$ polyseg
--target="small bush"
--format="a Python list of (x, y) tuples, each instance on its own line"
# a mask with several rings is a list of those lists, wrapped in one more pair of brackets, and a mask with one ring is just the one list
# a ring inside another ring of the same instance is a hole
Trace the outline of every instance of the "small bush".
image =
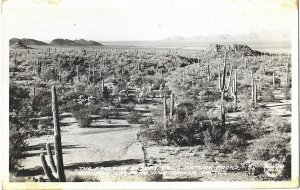
[(135, 104), (132, 103), (124, 105), (124, 109), (125, 108), (127, 112), (130, 112), (134, 110)]
[(282, 90), (283, 94), (284, 94), (284, 98), (288, 100), (291, 99), (291, 88), (288, 86), (284, 86)]
[(140, 119), (142, 118), (142, 114), (138, 113), (140, 112), (134, 111), (129, 114), (127, 119), (128, 123), (133, 124), (139, 123)]
[(79, 127), (85, 128), (90, 127), (90, 125), (92, 122), (92, 120), (90, 116), (91, 115), (91, 111), (87, 108), (82, 108), (84, 109), (77, 110), (73, 112), (74, 117), (75, 117), (78, 123)]
[(261, 100), (264, 102), (271, 102), (275, 100), (275, 98), (272, 90), (268, 89), (269, 90), (265, 90), (261, 92)]
[(283, 159), (283, 157), (284, 157), (290, 153), (289, 143), (288, 140), (281, 136), (275, 134), (271, 134), (262, 139), (257, 141), (253, 143), (248, 154), (249, 158), (258, 160), (262, 160), (266, 161), (274, 157), (279, 160)]
[(100, 116), (101, 115), (103, 119), (109, 119), (110, 115), (110, 111), (106, 109), (102, 109), (100, 112)]
[(280, 121), (282, 122), (275, 123), (276, 127), (276, 130), (281, 133), (290, 133), (291, 131), (291, 124), (285, 121)]
[(241, 150), (245, 147), (245, 139), (242, 138), (236, 134), (233, 134), (228, 131), (226, 131), (222, 138), (223, 142), (221, 145), (221, 148), (222, 152), (229, 152)]

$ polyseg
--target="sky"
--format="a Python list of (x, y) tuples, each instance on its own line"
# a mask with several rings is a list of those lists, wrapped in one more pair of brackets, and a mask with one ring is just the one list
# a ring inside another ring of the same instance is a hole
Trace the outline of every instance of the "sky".
[(96, 0), (23, 0), (19, 1), (15, 0), (5, 0), (2, 6), (4, 21), (4, 25), (10, 38), (14, 37), (21, 38), (32, 38), (45, 41), (50, 41), (56, 38), (81, 39), (82, 38), (90, 40), (105, 41), (158, 40), (173, 36), (181, 36), (185, 37), (215, 35), (223, 34), (236, 35), (244, 35), (253, 34), (265, 36), (272, 38), (281, 38), (283, 36), (289, 40), (293, 19), (296, 19), (296, 9), (295, 0)]

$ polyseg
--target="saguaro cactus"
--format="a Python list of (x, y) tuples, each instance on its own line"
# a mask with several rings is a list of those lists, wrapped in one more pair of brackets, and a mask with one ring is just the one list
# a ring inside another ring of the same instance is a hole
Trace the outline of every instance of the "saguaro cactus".
[(229, 76), (228, 82), (226, 86), (226, 65), (227, 67), (226, 60), (227, 52), (225, 52), (223, 66), (223, 74), (221, 74), (220, 65), (219, 63), (219, 89), (221, 93), (221, 111), (220, 109), (221, 113), (222, 123), (224, 127), (225, 123), (225, 115), (224, 102), (224, 94), (228, 91), (230, 84), (232, 72), (232, 66), (230, 67)]
[(286, 73), (285, 78), (285, 85), (288, 86), (289, 84), (289, 77), (288, 76), (289, 72), (289, 68), (288, 61), (286, 65), (286, 70), (285, 75)]
[(89, 63), (88, 72), (88, 83), (90, 83), (91, 76), (90, 75), (90, 70), (91, 68)]
[(221, 117), (222, 125), (225, 126), (225, 122), (226, 118), (224, 106), (223, 104), (220, 105)]
[(171, 93), (170, 106), (170, 120), (172, 121), (173, 120), (174, 110), (174, 92)]
[(234, 98), (234, 105), (236, 110), (237, 108), (237, 74), (236, 69), (234, 75), (233, 85), (231, 89), (231, 93)]
[(93, 84), (95, 84), (95, 65), (93, 65), (92, 72), (92, 76)]
[(274, 71), (272, 77), (272, 81), (274, 89), (275, 87), (275, 71)]
[(257, 85), (254, 78), (253, 77), (251, 85), (252, 87), (252, 93), (251, 93), (252, 95), (251, 100), (252, 98), (253, 105), (256, 106), (257, 102)]
[(164, 97), (163, 105), (164, 113), (163, 119), (164, 121), (164, 128), (166, 131), (167, 127), (167, 122), (168, 124), (167, 115), (167, 104), (166, 97)]
[(104, 83), (104, 79), (102, 79), (101, 88), (103, 94), (104, 90), (104, 86), (105, 88)]
[(32, 110), (35, 115), (35, 99), (36, 93), (36, 89), (37, 88), (33, 87), (33, 92), (32, 105)]
[(226, 65), (227, 67), (226, 60), (227, 52), (225, 52), (224, 60), (223, 65), (223, 73), (221, 73), (220, 67), (220, 63), (219, 66), (219, 89), (221, 93), (221, 100), (222, 104), (224, 100), (224, 95), (228, 90), (230, 86), (232, 71), (232, 66), (230, 67), (229, 76), (228, 82), (226, 86), (226, 72), (227, 74)]
[(209, 82), (211, 78), (211, 74), (209, 64), (207, 64), (207, 66), (205, 70), (205, 71), (207, 75), (207, 79)]
[(50, 171), (47, 163), (45, 158), (45, 154), (43, 153), (40, 155), (42, 163), (43, 169), (50, 181), (54, 181), (65, 182), (66, 180), (64, 170), (63, 157), (62, 153), (61, 136), (59, 123), (59, 119), (57, 103), (57, 100), (56, 89), (54, 85), (52, 88), (52, 110), (53, 114), (54, 132), (54, 149), (55, 153), (56, 167), (52, 156), (51, 147), (49, 143), (46, 146), (47, 152), (49, 159), (51, 171)]
[(81, 82), (80, 81), (79, 74), (79, 66), (77, 64), (76, 69), (76, 73), (77, 83)]
[(255, 82), (254, 89), (254, 105), (256, 108), (257, 102), (257, 85)]
[(37, 62), (37, 73), (39, 78), (40, 78), (41, 70), (41, 63), (38, 59)]
[(14, 63), (16, 67), (17, 64), (17, 52), (15, 52), (14, 55)]

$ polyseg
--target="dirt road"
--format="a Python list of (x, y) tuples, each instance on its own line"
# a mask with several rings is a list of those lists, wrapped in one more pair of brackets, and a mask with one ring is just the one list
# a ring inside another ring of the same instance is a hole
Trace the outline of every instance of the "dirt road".
[[(66, 170), (75, 170), (81, 167), (96, 167), (117, 166), (131, 164), (137, 164), (143, 162), (143, 153), (140, 145), (136, 140), (136, 135), (140, 129), (139, 125), (128, 125), (127, 120), (113, 120), (113, 123), (108, 123), (104, 120), (96, 120), (93, 122), (94, 128), (78, 128), (75, 118), (69, 116), (64, 118), (60, 121), (66, 126), (61, 126), (61, 131), (63, 150), (63, 157)], [(45, 143), (53, 143), (53, 135), (46, 135), (38, 138), (29, 139), (30, 147), (29, 155), (22, 161), (23, 169), (27, 176), (37, 176), (42, 174), (41, 162), (39, 154), (46, 151), (45, 148)], [(101, 127), (100, 123), (106, 127)]]

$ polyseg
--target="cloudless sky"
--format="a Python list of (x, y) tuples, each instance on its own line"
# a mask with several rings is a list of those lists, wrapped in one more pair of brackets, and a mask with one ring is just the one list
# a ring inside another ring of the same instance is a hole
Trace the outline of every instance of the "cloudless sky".
[(84, 39), (103, 41), (134, 40), (158, 40), (173, 36), (182, 36), (186, 37), (206, 35), (227, 34), (254, 34), (261, 35), (271, 33), (277, 33), (290, 36), (292, 19), (295, 19), (296, 6), (294, 4), (294, 0), (96, 0), (20, 0), (10, 0), (4, 2), (2, 9), (5, 21), (5, 26), (10, 38), (14, 37), (21, 38), (34, 38), (40, 40), (49, 41), (55, 38)]

